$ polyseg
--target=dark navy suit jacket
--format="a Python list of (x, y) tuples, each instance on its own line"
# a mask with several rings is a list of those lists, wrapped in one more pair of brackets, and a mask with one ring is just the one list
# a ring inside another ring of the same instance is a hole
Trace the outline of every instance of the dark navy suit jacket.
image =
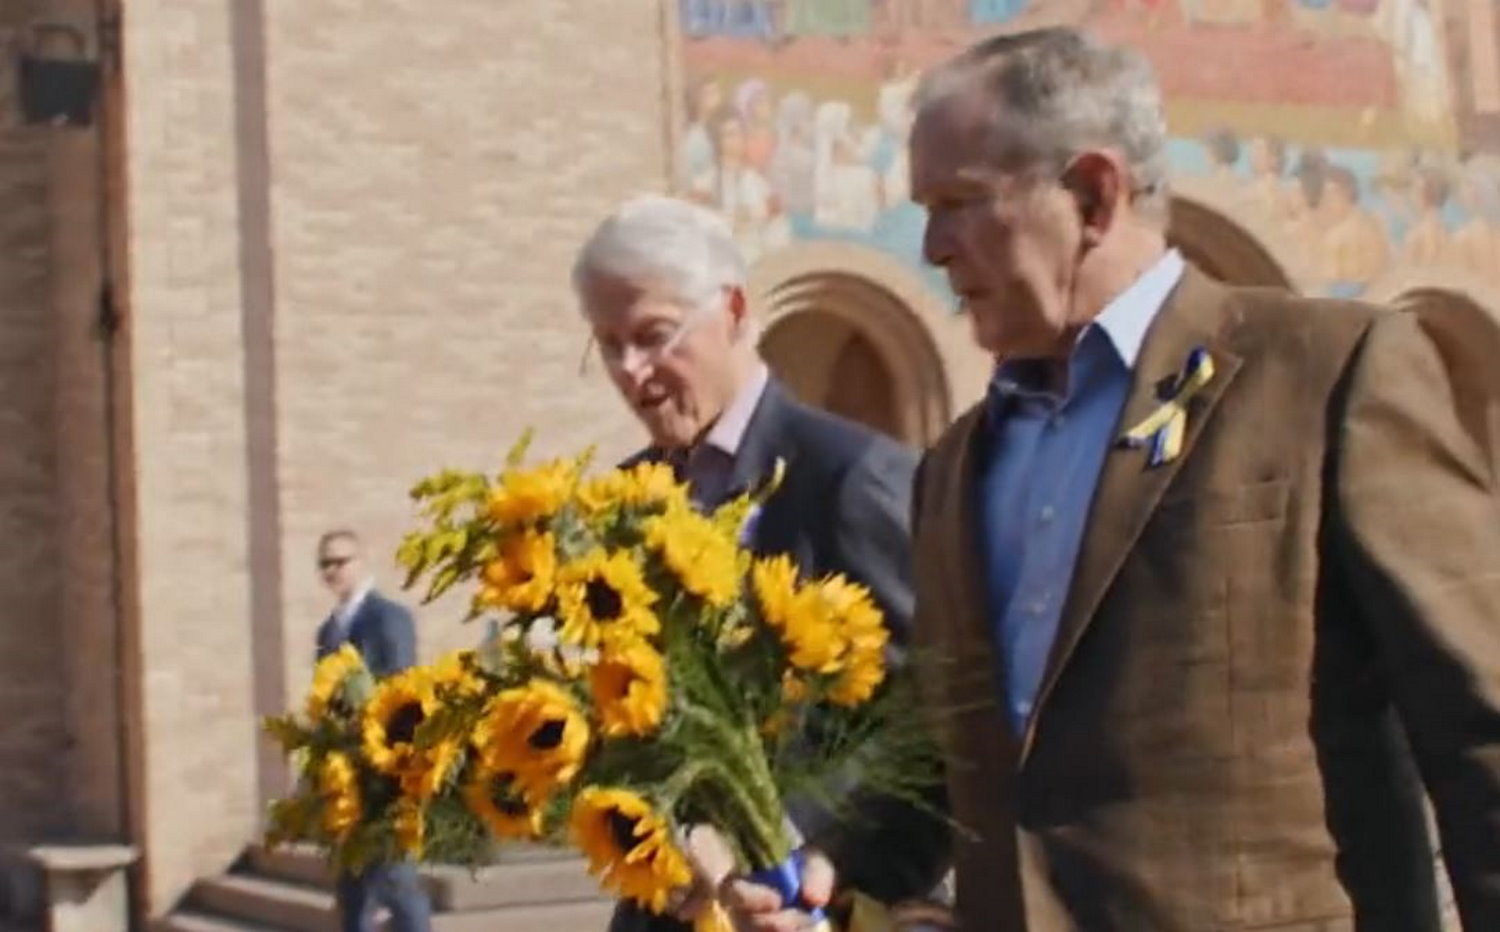
[(332, 615), (321, 625), (317, 634), (317, 657), (321, 659), (339, 648), (346, 640), (357, 648), (371, 672), (378, 677), (387, 676), (416, 664), (415, 626), (409, 609), (371, 590), (359, 606), (349, 624), (347, 637), (343, 637)]

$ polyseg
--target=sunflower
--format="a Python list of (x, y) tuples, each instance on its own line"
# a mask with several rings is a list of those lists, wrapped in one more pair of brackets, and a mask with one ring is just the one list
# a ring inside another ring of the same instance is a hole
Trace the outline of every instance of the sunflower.
[(488, 767), (476, 767), (473, 775), (464, 788), (464, 798), (470, 812), (488, 827), (493, 836), (503, 839), (531, 839), (540, 836), (542, 827), (542, 809), (519, 787), (515, 773), (496, 771)]
[(784, 629), (791, 614), (792, 604), (798, 592), (798, 571), (789, 556), (782, 555), (759, 559), (753, 563), (751, 571), (751, 586), (761, 613), (770, 626), (779, 630)]
[(451, 739), (437, 742), (432, 747), (412, 752), (400, 776), (402, 793), (409, 798), (426, 801), (438, 795), (462, 761), (462, 743)]
[(422, 723), (437, 710), (438, 704), (430, 671), (419, 666), (399, 672), (379, 683), (373, 696), (364, 711), (362, 731), (365, 756), (376, 769), (385, 774), (398, 776), (407, 769), (417, 751), (414, 742), (416, 732)]
[(501, 543), (498, 556), (483, 568), (484, 583), (480, 595), (480, 603), (519, 612), (540, 612), (551, 599), (557, 565), (554, 536), (529, 529), (517, 534), (507, 535)]
[(533, 798), (544, 798), (558, 787), (571, 781), (582, 765), (590, 740), (588, 723), (573, 696), (555, 683), (534, 679), (522, 686), (504, 690), (494, 697), (475, 730), (473, 739), (484, 766), (493, 772), (514, 774), (516, 782)]
[(687, 506), (688, 498), (685, 486), (679, 481), (669, 465), (658, 462), (642, 462), (626, 468), (612, 470), (590, 479), (578, 487), (577, 500), (587, 514), (598, 515), (617, 508), (632, 508), (643, 509), (678, 505)]
[(688, 508), (675, 508), (647, 521), (644, 526), (646, 545), (659, 554), (668, 568), (686, 590), (716, 608), (725, 608), (738, 596), (740, 575), (739, 552), (732, 538), (722, 533), (712, 520)]
[(341, 694), (345, 684), (351, 676), (365, 672), (365, 666), (361, 655), (354, 645), (346, 643), (338, 650), (326, 656), (318, 662), (314, 670), (313, 683), (308, 695), (306, 709), (307, 717), (314, 722), (321, 720), (330, 710), (338, 708), (344, 703)]
[(842, 669), (846, 646), (837, 618), (814, 589), (802, 589), (792, 602), (784, 622), (779, 630), (792, 666), (800, 670), (820, 674), (833, 674)]
[(660, 653), (645, 643), (636, 643), (606, 652), (590, 672), (590, 684), (595, 707), (598, 711), (602, 732), (606, 737), (645, 736), (655, 731), (665, 714), (668, 698), (665, 663)]
[(346, 753), (332, 752), (327, 755), (318, 771), (318, 792), (324, 801), (322, 824), (326, 833), (337, 840), (343, 840), (359, 822), (362, 815), (362, 802), (355, 765)]
[(562, 568), (558, 575), (559, 613), (562, 623), (559, 635), (564, 642), (586, 647), (595, 647), (605, 643), (622, 643), (656, 634), (660, 629), (660, 621), (651, 607), (658, 597), (646, 582), (640, 565), (628, 551), (618, 551), (612, 554), (598, 549)]
[(553, 516), (567, 500), (576, 483), (578, 466), (574, 460), (557, 460), (532, 469), (508, 471), (501, 476), (498, 485), (490, 493), (487, 509), (490, 518), (502, 526), (520, 526), (533, 524)]
[(461, 649), (444, 655), (431, 666), (430, 675), (434, 689), (440, 697), (471, 697), (483, 692), (485, 683), (478, 672), (476, 651), (472, 649)]
[(890, 637), (881, 612), (872, 600), (869, 590), (840, 576), (835, 576), (816, 585), (817, 593), (831, 611), (841, 631), (845, 647), (841, 670), (829, 693), (830, 701), (845, 706), (856, 706), (868, 700), (885, 677), (885, 648)]
[(668, 823), (640, 795), (621, 789), (590, 787), (580, 793), (573, 805), (569, 825), (575, 843), (589, 860), (590, 872), (601, 877), (601, 882), (619, 894), (656, 913), (664, 911), (670, 895), (693, 882), (693, 873), (685, 856), (672, 840)]

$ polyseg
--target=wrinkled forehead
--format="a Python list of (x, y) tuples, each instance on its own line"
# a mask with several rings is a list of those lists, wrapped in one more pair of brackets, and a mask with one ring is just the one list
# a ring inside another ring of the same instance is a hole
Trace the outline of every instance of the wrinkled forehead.
[(663, 284), (614, 276), (591, 276), (580, 285), (579, 296), (583, 312), (591, 327), (597, 331), (630, 331), (645, 323), (681, 320), (687, 312), (686, 304), (674, 295), (672, 290)]

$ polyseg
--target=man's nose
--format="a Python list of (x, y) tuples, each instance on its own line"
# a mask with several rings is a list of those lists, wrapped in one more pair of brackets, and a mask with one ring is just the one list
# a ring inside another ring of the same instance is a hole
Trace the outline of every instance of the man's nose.
[(929, 218), (924, 231), (922, 246), (924, 260), (929, 264), (936, 267), (944, 267), (951, 260), (952, 254), (951, 237), (948, 232), (946, 223)]
[(650, 355), (635, 347), (627, 345), (620, 354), (615, 365), (619, 380), (632, 392), (639, 391), (650, 376), (652, 369)]

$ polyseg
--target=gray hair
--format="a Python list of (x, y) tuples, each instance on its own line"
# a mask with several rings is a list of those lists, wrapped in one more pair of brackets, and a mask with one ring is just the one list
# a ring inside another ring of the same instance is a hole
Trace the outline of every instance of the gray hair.
[(1105, 45), (1078, 29), (1057, 27), (999, 36), (979, 43), (926, 75), (916, 97), (919, 112), (960, 94), (980, 91), (992, 108), (991, 138), (995, 165), (1006, 172), (1061, 171), (1072, 157), (1091, 148), (1110, 148), (1120, 153), (1129, 166), (1140, 206), (1164, 212), (1167, 200), (1167, 133), (1161, 93), (1152, 68), (1143, 55), (1129, 48)]
[(667, 287), (680, 302), (695, 306), (711, 300), (726, 286), (743, 288), (746, 283), (746, 264), (726, 220), (705, 207), (683, 200), (657, 195), (642, 195), (627, 201), (597, 227), (578, 253), (571, 275), (574, 291), (582, 296), (590, 283), (602, 278)]

